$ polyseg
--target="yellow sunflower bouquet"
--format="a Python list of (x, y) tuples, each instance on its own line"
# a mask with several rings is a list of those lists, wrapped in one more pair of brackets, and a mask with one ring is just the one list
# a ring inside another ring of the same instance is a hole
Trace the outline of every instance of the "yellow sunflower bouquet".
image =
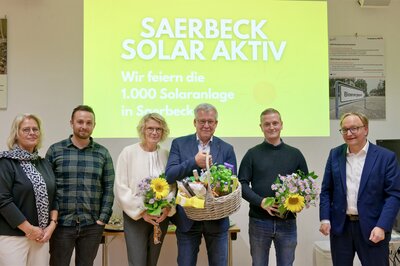
[[(164, 173), (157, 177), (147, 177), (141, 180), (138, 185), (138, 191), (137, 195), (143, 197), (144, 201), (144, 207), (146, 212), (151, 215), (156, 216), (160, 216), (163, 208), (173, 207), (175, 204), (175, 198), (173, 195), (176, 193), (171, 193), (170, 185), (167, 183), (165, 174)], [(156, 244), (160, 243), (161, 232), (159, 226), (154, 226), (154, 243)]]
[(269, 206), (278, 205), (279, 217), (284, 218), (290, 212), (295, 214), (302, 211), (304, 207), (307, 208), (311, 206), (315, 206), (319, 197), (320, 191), (320, 187), (315, 180), (319, 177), (313, 172), (306, 174), (298, 169), (299, 172), (284, 176), (280, 174), (270, 188), (275, 192), (275, 197), (266, 197), (265, 206)]
[(165, 174), (164, 173), (157, 177), (147, 177), (141, 180), (138, 185), (138, 195), (144, 197), (144, 206), (148, 214), (155, 216), (160, 216), (163, 208), (168, 207), (173, 207), (175, 200), (175, 198), (170, 196), (170, 187), (166, 180)]

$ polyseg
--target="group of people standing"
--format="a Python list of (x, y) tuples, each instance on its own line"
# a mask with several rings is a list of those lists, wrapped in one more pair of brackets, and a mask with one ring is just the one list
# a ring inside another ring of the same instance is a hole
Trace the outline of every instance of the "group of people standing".
[(92, 140), (91, 135), (95, 126), (95, 114), (90, 106), (80, 105), (73, 110), (70, 123), (73, 132), (70, 137), (50, 146), (44, 159), (38, 156), (38, 150), (41, 146), (43, 133), (40, 119), (36, 116), (31, 114), (18, 115), (13, 121), (9, 138), (7, 143), (9, 150), (0, 153), (0, 265), (35, 266), (46, 265), (69, 266), (74, 248), (76, 265), (93, 265), (102, 236), (105, 224), (110, 220), (114, 198), (113, 190), (114, 182), (114, 169), (111, 157), (107, 149)]
[[(194, 134), (173, 139), (170, 151), (161, 148), (160, 143), (168, 137), (169, 129), (165, 119), (157, 113), (146, 114), (139, 122), (137, 129), (140, 141), (124, 148), (118, 158), (115, 174), (111, 157), (106, 148), (93, 141), (91, 135), (95, 126), (95, 114), (90, 106), (80, 105), (73, 110), (70, 123), (73, 131), (71, 137), (50, 146), (44, 159), (37, 156), (42, 140), (41, 121), (34, 115), (20, 115), (15, 118), (7, 144), (9, 150), (0, 153), (0, 253), (0, 265), (69, 265), (74, 248), (76, 265), (93, 265), (105, 225), (111, 216), (114, 197), (123, 211), (124, 227), (129, 265), (156, 265), (162, 245), (153, 243), (154, 225), (158, 225), (162, 230), (161, 240), (165, 237), (169, 221), (177, 226), (176, 233), (178, 252), (177, 264), (183, 266), (196, 266), (201, 239), (205, 240), (209, 266), (227, 266), (229, 217), (207, 221), (194, 221), (188, 218), (181, 206), (163, 208), (161, 216), (152, 216), (145, 211), (143, 199), (137, 193), (139, 181), (150, 176), (156, 177), (165, 172), (169, 185), (173, 187), (175, 182), (192, 175), (194, 168), (199, 172), (206, 167), (206, 162), (218, 164), (228, 163), (234, 166), (234, 175), (238, 168), (233, 146), (214, 135), (218, 122), (218, 110), (212, 105), (204, 102), (194, 109)], [(400, 168), (394, 153), (370, 143), (367, 139), (368, 131), (368, 119), (360, 113), (347, 113), (340, 120), (340, 131), (346, 143), (330, 151), (322, 184), (320, 207), (321, 233), (330, 236), (333, 265), (351, 265), (356, 251), (363, 265), (388, 265), (390, 232), (400, 205)], [(270, 248), (273, 241), (276, 251), (277, 266), (293, 265), (297, 243), (296, 215), (290, 214), (283, 218), (277, 215), (277, 205), (266, 206), (265, 199), (274, 195), (271, 186), (278, 175), (286, 175), (301, 171), (308, 174), (307, 162), (300, 150), (284, 143), (280, 135), (284, 125), (279, 111), (270, 107), (260, 114), (260, 128), (264, 135), (264, 141), (247, 151), (241, 162), (238, 174), (242, 187), (243, 198), (250, 203), (249, 218), (250, 251), (254, 265), (268, 265)]]

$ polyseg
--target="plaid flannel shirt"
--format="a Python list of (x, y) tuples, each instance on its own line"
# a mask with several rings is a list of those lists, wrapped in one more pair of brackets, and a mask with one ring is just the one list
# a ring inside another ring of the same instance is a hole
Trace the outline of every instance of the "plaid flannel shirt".
[(107, 223), (112, 213), (112, 209), (114, 197), (113, 191), (114, 177), (114, 171), (112, 159), (107, 149), (90, 138), (90, 142), (88, 146), (82, 149), (78, 149), (72, 142), (71, 137), (61, 141), (50, 146), (47, 152), (46, 157), (52, 165), (56, 177), (57, 191), (57, 197), (59, 208), (59, 224), (63, 226), (74, 226), (78, 224), (84, 226), (94, 224), (98, 220)]

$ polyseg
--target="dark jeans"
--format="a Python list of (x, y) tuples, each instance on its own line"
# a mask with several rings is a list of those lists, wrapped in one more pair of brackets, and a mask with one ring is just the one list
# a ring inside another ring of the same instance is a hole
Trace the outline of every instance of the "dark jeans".
[(217, 230), (208, 228), (205, 222), (195, 221), (191, 229), (187, 232), (181, 232), (177, 227), (176, 233), (178, 248), (178, 266), (195, 266), (197, 263), (197, 258), (202, 237), (204, 235), (207, 251), (209, 266), (226, 266), (228, 261), (228, 230)]
[(330, 234), (331, 253), (333, 262), (333, 265), (342, 266), (352, 266), (354, 258), (356, 252), (363, 266), (389, 266), (389, 249), (390, 233), (385, 233), (385, 239), (376, 244), (368, 240), (368, 242), (363, 239), (359, 221), (351, 221), (347, 218), (346, 220), (343, 234), (339, 235)]
[(101, 242), (104, 226), (93, 224), (94, 225), (82, 226), (84, 227), (76, 226), (67, 227), (61, 226), (57, 226), (50, 240), (50, 266), (69, 266), (71, 258), (74, 249), (75, 247), (75, 266), (92, 266), (97, 253), (100, 242)]
[[(138, 265), (143, 266), (145, 265), (150, 266), (156, 266), (161, 251), (162, 243), (158, 244), (154, 244), (154, 227), (152, 224), (148, 223), (142, 219), (136, 220), (131, 219), (127, 214), (123, 213), (124, 223), (124, 230), (127, 249), (128, 261), (130, 266)], [(162, 235), (161, 240), (162, 242), (167, 232), (168, 228), (169, 218), (160, 223), (160, 228), (162, 231)]]

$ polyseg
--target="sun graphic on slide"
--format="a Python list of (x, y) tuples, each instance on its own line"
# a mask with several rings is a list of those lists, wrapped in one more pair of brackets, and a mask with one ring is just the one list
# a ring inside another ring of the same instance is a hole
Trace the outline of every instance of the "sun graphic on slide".
[(254, 100), (258, 103), (264, 105), (268, 105), (272, 104), (275, 100), (277, 96), (276, 90), (274, 86), (270, 83), (266, 81), (262, 81), (257, 83), (256, 83), (253, 88), (253, 92)]

